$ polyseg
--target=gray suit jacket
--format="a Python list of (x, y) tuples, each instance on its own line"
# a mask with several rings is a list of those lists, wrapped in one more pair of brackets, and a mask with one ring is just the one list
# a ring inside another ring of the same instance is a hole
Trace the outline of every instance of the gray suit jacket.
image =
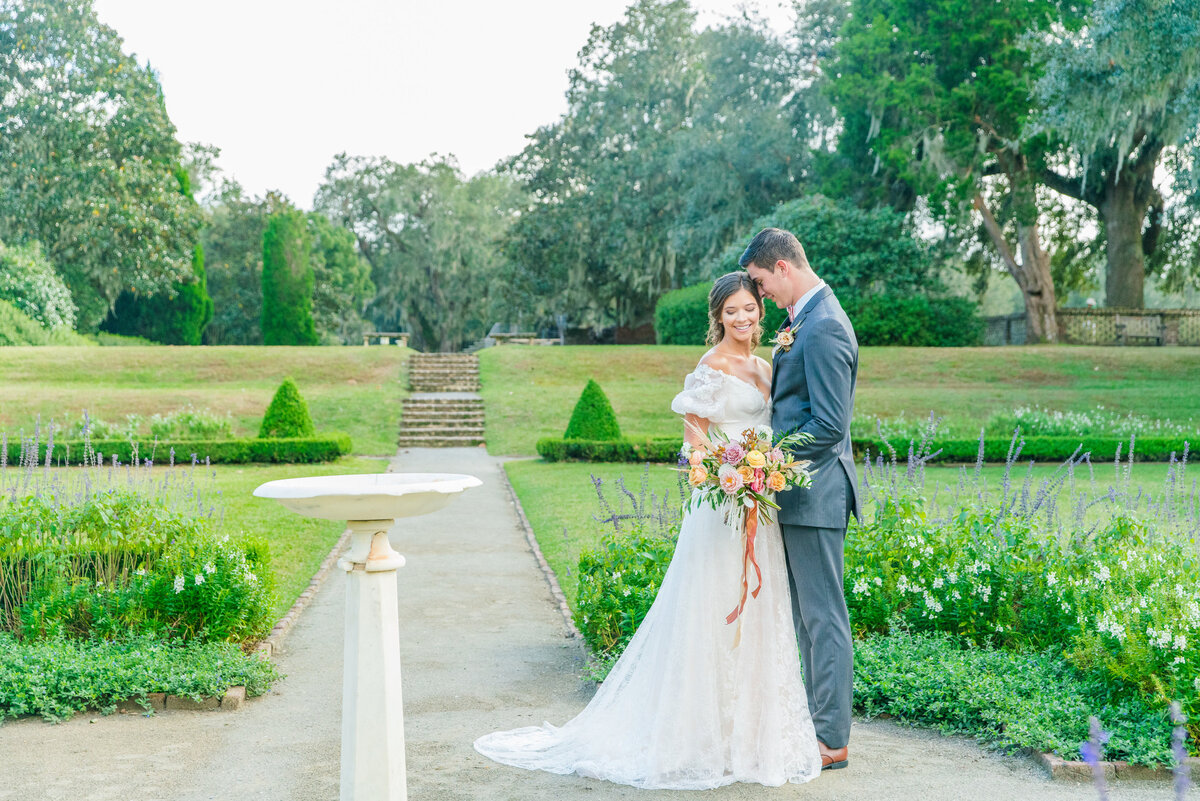
[(828, 285), (819, 290), (798, 314), (791, 327), (796, 340), (787, 351), (777, 349), (773, 358), (772, 397), (772, 426), (777, 434), (800, 430), (813, 438), (793, 451), (797, 458), (811, 460), (814, 473), (811, 489), (792, 489), (778, 495), (780, 524), (832, 528), (846, 528), (850, 510), (861, 519), (861, 507), (857, 491), (856, 468), (851, 446), (850, 429), (858, 365), (858, 346), (852, 325)]

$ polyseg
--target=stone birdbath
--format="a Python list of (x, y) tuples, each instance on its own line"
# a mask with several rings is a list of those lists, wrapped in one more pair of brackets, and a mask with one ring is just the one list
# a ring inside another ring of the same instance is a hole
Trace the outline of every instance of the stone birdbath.
[(300, 515), (333, 520), (346, 520), (351, 533), (351, 547), (337, 563), (347, 574), (345, 622), (340, 801), (405, 801), (406, 786), (396, 570), (406, 562), (390, 545), (387, 532), (399, 519), (430, 513), (447, 505), (454, 496), (483, 482), (471, 475), (450, 474), (388, 473), (310, 477), (270, 481), (256, 488), (254, 496), (274, 499)]

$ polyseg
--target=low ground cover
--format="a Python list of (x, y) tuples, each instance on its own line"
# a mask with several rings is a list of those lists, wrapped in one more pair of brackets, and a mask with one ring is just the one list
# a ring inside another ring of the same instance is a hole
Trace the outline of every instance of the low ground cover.
[(157, 691), (189, 696), (218, 695), (233, 684), (245, 684), (250, 696), (264, 691), (277, 676), (273, 666), (248, 651), (298, 597), (345, 527), (341, 523), (303, 518), (273, 502), (252, 497), (253, 489), (266, 481), (302, 475), (374, 472), (387, 468), (379, 459), (345, 458), (334, 464), (294, 466), (160, 466), (104, 465), (52, 467), (39, 463), (0, 467), (0, 677), (0, 715), (37, 714), (57, 720), (85, 707), (109, 711), (117, 702)]
[[(1005, 747), (1052, 750), (1077, 759), (1092, 714), (1112, 733), (1107, 754), (1141, 763), (1170, 763), (1169, 701), (1182, 700), (1197, 738), (1200, 616), (1195, 535), (1200, 523), (1200, 501), (1180, 465), (1076, 466), (1073, 476), (1055, 466), (965, 469), (935, 468), (916, 464), (871, 471), (871, 511), (864, 526), (853, 526), (848, 538), (846, 588), (857, 633), (856, 705), (866, 714), (888, 713), (913, 722), (972, 733)], [(557, 571), (580, 628), (605, 667), (622, 648), (651, 602), (672, 549), (669, 512), (679, 508), (676, 474), (662, 466), (640, 475), (634, 467), (513, 461), (505, 465), (550, 564)], [(1153, 490), (1149, 506), (1139, 483)], [(602, 480), (598, 499), (591, 475)]]
[[(1007, 439), (1014, 407), (1037, 407), (1048, 412), (1083, 414), (1094, 421), (1116, 423), (1132, 412), (1152, 426), (1165, 419), (1182, 428), (1200, 432), (1200, 394), (1179, 391), (1181, 387), (1200, 386), (1200, 350), (1183, 348), (1053, 347), (967, 348), (862, 348), (856, 404), (856, 430), (874, 434), (877, 418), (896, 422), (891, 429), (901, 433), (917, 430), (933, 411), (940, 417), (942, 435), (974, 439), (990, 419), (996, 436)], [(507, 346), (482, 350), (480, 360), (489, 453), (533, 456), (538, 438), (563, 436), (579, 394), (590, 379), (596, 380), (611, 401), (623, 434), (630, 438), (682, 437), (681, 421), (669, 411), (669, 403), (706, 349), (687, 346), (617, 346), (541, 347)], [(1035, 414), (1026, 414), (1021, 425), (1030, 434)], [(1086, 429), (1071, 427), (1073, 434), (1089, 433)], [(769, 359), (768, 349), (758, 353)]]

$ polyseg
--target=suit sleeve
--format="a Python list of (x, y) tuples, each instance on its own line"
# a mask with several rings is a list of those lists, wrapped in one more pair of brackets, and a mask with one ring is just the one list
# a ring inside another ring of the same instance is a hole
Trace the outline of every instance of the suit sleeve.
[(842, 442), (850, 426), (852, 411), (852, 375), (855, 355), (853, 346), (843, 327), (834, 318), (826, 318), (816, 322), (813, 329), (808, 334), (804, 355), (805, 377), (809, 391), (812, 418), (797, 430), (810, 436), (811, 440), (798, 446), (794, 452), (801, 458), (809, 458)]

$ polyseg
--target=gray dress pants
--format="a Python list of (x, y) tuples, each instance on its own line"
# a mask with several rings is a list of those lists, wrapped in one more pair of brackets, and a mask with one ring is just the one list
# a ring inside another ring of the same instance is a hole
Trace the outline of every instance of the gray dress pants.
[(782, 537), (787, 558), (794, 620), (801, 657), (809, 707), (818, 739), (831, 749), (847, 746), (850, 733), (852, 709), (853, 657), (852, 639), (843, 585), (845, 529), (782, 525)]

